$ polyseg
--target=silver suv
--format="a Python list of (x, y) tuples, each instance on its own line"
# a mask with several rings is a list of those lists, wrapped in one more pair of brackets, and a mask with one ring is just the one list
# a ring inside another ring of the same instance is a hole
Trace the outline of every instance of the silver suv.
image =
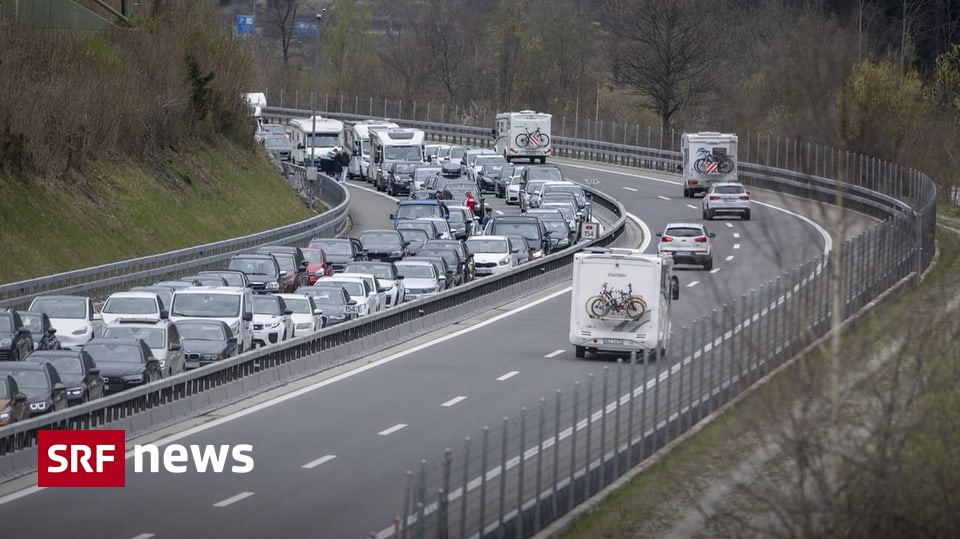
[(713, 183), (702, 198), (702, 217), (706, 220), (711, 220), (718, 215), (733, 214), (738, 215), (744, 220), (751, 220), (751, 206), (750, 195), (740, 183), (733, 182)]
[(707, 231), (704, 225), (697, 223), (671, 223), (666, 226), (663, 233), (656, 234), (661, 239), (658, 243), (658, 254), (665, 255), (671, 255), (675, 263), (682, 264), (702, 265), (708, 271), (713, 269), (712, 239), (716, 235)]
[(154, 356), (160, 362), (161, 376), (166, 377), (181, 373), (185, 370), (185, 362), (178, 329), (169, 319), (156, 320), (131, 318), (122, 318), (104, 327), (103, 338), (140, 339), (144, 341), (152, 351)]

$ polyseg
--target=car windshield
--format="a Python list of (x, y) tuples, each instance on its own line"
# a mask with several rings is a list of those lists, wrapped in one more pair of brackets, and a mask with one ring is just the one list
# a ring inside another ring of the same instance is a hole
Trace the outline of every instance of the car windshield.
[(345, 281), (333, 280), (329, 283), (338, 285), (346, 289), (348, 293), (351, 297), (363, 297), (365, 293), (362, 283), (353, 281)]
[(344, 273), (360, 273), (371, 274), (378, 278), (391, 280), (395, 279), (390, 266), (375, 264), (360, 264), (350, 264), (346, 266)]
[(484, 164), (482, 170), (483, 174), (487, 176), (494, 176), (502, 170), (505, 165), (501, 164)]
[(421, 231), (429, 237), (432, 237), (436, 235), (436, 229), (433, 223), (428, 221), (407, 221), (398, 225), (398, 232), (401, 232), (405, 230), (410, 230)]
[(494, 235), (518, 235), (536, 241), (540, 241), (539, 229), (536, 223), (509, 223), (497, 222), (495, 219), (492, 231)]
[(576, 195), (582, 195), (582, 188), (577, 185), (568, 185), (549, 185), (545, 186), (544, 190), (544, 194), (555, 193), (570, 193)]
[(273, 296), (257, 296), (253, 298), (253, 313), (255, 314), (272, 315), (277, 316), (281, 314), (279, 300)]
[(312, 264), (318, 264), (323, 263), (323, 257), (322, 252), (317, 250), (303, 249), (302, 252), (306, 261)]
[(509, 249), (508, 250), (507, 240), (494, 239), (471, 238), (467, 242), (467, 244), (473, 253), (507, 253)]
[(290, 272), (295, 271), (295, 258), (292, 256), (286, 256), (281, 254), (275, 256), (281, 271), (286, 272)]
[(360, 235), (360, 242), (366, 247), (382, 247), (397, 248), (400, 246), (400, 242), (396, 233), (392, 232), (377, 232), (366, 232)]
[(46, 313), (50, 318), (69, 319), (85, 319), (86, 315), (87, 299), (79, 297), (75, 298), (41, 298), (36, 299), (29, 309), (31, 310)]
[[(38, 314), (30, 314), (20, 313), (21, 319), (25, 327), (30, 330), (30, 331), (35, 338), (40, 338), (43, 330), (42, 325), (42, 316)], [(0, 314), (0, 331), (12, 331), (12, 320), (7, 314), (6, 318), (3, 314)]]
[(457, 265), (458, 261), (458, 257), (455, 252), (445, 249), (423, 249), (417, 254), (425, 256), (434, 256), (443, 258), (448, 265), (453, 266)]
[(192, 323), (182, 324), (178, 323), (177, 327), (179, 331), (181, 339), (221, 341), (226, 341), (226, 336), (223, 328), (220, 324), (210, 323)]
[(418, 181), (423, 181), (439, 173), (442, 169), (438, 167), (427, 168), (419, 167), (414, 170), (414, 178)]
[(466, 198), (466, 192), (474, 188), (472, 186), (464, 187), (450, 186), (448, 185), (445, 189), (444, 198), (447, 198), (455, 200), (462, 200)]
[(281, 137), (270, 137), (265, 139), (264, 140), (264, 146), (270, 149), (289, 149), (291, 145), (289, 140), (285, 138)]
[(230, 261), (227, 269), (241, 271), (247, 274), (263, 275), (274, 278), (278, 276), (277, 268), (272, 259), (262, 258), (250, 258), (238, 257), (230, 260)]
[(453, 221), (455, 223), (464, 223), (468, 218), (463, 211), (455, 210), (451, 210), (449, 217), (449, 221)]
[[(0, 313), (0, 332), (11, 333), (13, 330), (13, 324), (12, 315), (5, 313)], [(26, 318), (22, 318), (26, 326)], [(32, 328), (30, 332), (33, 332)]]
[(563, 206), (559, 205), (551, 205), (547, 208), (558, 210), (561, 214), (565, 220), (572, 220), (575, 218), (575, 214), (572, 209), (568, 206), (564, 205)]
[(398, 264), (397, 266), (399, 274), (407, 278), (435, 278), (435, 271), (432, 265), (420, 264)]
[(527, 177), (528, 181), (538, 180), (559, 181), (563, 180), (560, 170), (552, 167), (547, 167), (543, 168), (530, 168), (527, 172)]
[(160, 349), (165, 347), (165, 339), (166, 333), (165, 329), (161, 328), (128, 327), (126, 326), (110, 326), (104, 329), (103, 337), (107, 338), (142, 339), (151, 348)]
[(294, 313), (301, 314), (313, 314), (307, 297), (297, 297), (299, 298), (286, 297), (284, 299), (286, 307)]
[(422, 229), (418, 228), (411, 228), (405, 227), (403, 228), (398, 228), (398, 231), (401, 235), (404, 241), (415, 242), (413, 241), (425, 242), (430, 238), (429, 234)]
[[(159, 296), (164, 306), (170, 306), (173, 294), (173, 290), (166, 287), (135, 287), (130, 289), (130, 291), (136, 291), (153, 293)], [(227, 283), (230, 283), (229, 279)], [(242, 286), (241, 284), (236, 286)]]
[(312, 297), (317, 304), (336, 305), (344, 305), (344, 299), (340, 287), (310, 287), (305, 289), (301, 289)]
[(119, 343), (91, 343), (83, 346), (83, 350), (89, 353), (97, 363), (106, 362), (133, 363), (143, 363), (139, 347), (133, 344)]
[(742, 186), (716, 186), (713, 192), (717, 194), (741, 194), (745, 191)]
[(233, 318), (239, 315), (241, 299), (239, 294), (193, 293), (180, 294), (174, 294), (171, 316)]
[(102, 308), (102, 313), (113, 314), (158, 314), (158, 308), (156, 300), (151, 298), (109, 297)]
[(672, 227), (666, 229), (664, 235), (668, 236), (679, 237), (696, 237), (704, 235), (703, 231), (698, 228), (690, 227)]
[(307, 133), (306, 137), (308, 141), (306, 145), (307, 147), (320, 148), (328, 148), (340, 146), (339, 134), (319, 133), (312, 133), (314, 134)]
[(411, 220), (423, 217), (441, 217), (441, 210), (438, 204), (409, 204), (398, 207), (395, 217), (398, 220)]
[(58, 357), (44, 358), (46, 362), (51, 363), (60, 375), (76, 375), (83, 374), (82, 364), (78, 357), (65, 357), (62, 356)]
[[(50, 389), (50, 384), (46, 374), (43, 370), (8, 368), (0, 372), (1, 376), (12, 375), (20, 389), (25, 390), (41, 390)], [(6, 384), (2, 384), (2, 387), (6, 387)]]
[(462, 258), (466, 258), (468, 256), (466, 252), (463, 244), (458, 240), (434, 240), (433, 244), (427, 245), (428, 248), (434, 245), (448, 249), (456, 251), (458, 255)]
[(394, 172), (395, 174), (408, 175), (412, 175), (414, 171), (416, 164), (412, 163), (398, 163), (395, 165)]
[(528, 193), (533, 193), (537, 191), (539, 187), (546, 183), (546, 180), (535, 180), (533, 181), (528, 181), (527, 186), (526, 184), (525, 191)]
[[(239, 287), (244, 287), (244, 281), (242, 276), (236, 273), (223, 272), (219, 273), (204, 274), (200, 276), (217, 277), (221, 278), (226, 282), (228, 286)], [(165, 303), (165, 305), (169, 303)]]
[(326, 254), (351, 255), (352, 253), (351, 244), (346, 241), (323, 241), (313, 240), (310, 244), (311, 247), (322, 248)]
[[(564, 234), (564, 235), (568, 233), (568, 227), (565, 221), (553, 219), (543, 220), (546, 230), (557, 233)], [(552, 239), (560, 239), (555, 237)]]
[(404, 161), (414, 161), (419, 162), (423, 159), (421, 146), (387, 146), (383, 147), (385, 160)]
[(466, 148), (460, 147), (452, 147), (449, 152), (449, 158), (452, 160), (461, 160), (466, 152)]

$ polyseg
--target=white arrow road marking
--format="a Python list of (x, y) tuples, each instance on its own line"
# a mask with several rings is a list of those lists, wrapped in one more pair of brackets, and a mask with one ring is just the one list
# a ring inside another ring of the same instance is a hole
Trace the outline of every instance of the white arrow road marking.
[(407, 427), (407, 424), (398, 424), (394, 426), (382, 431), (377, 434), (383, 436), (387, 436), (402, 429)]
[(133, 537), (132, 539), (149, 539), (155, 536), (155, 534), (147, 533), (143, 533)]
[(563, 353), (564, 351), (563, 349), (559, 349), (545, 355), (544, 357), (547, 358), (553, 358)]
[(462, 401), (467, 399), (467, 397), (465, 396), (458, 396), (454, 398), (447, 401), (442, 404), (443, 407), (450, 407)]
[(336, 455), (326, 455), (315, 460), (303, 465), (302, 468), (307, 469), (312, 469), (324, 463), (332, 460), (336, 458)]
[(520, 373), (517, 371), (510, 371), (501, 376), (495, 379), (498, 381), (504, 381)]
[(254, 495), (254, 492), (243, 492), (241, 493), (221, 501), (214, 504), (213, 503), (214, 507), (226, 507)]
[(690, 288), (695, 286), (699, 284), (699, 281), (692, 281), (685, 286), (688, 288)]

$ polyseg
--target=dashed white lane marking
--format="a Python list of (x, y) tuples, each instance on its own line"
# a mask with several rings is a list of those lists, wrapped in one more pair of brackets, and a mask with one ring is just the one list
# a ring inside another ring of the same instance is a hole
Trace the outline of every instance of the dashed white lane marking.
[(495, 210), (495, 213), (498, 215), (503, 215), (503, 212), (500, 210)]
[(733, 236), (735, 239), (739, 239), (740, 238), (740, 234), (735, 232), (734, 234), (733, 232)]
[(722, 269), (720, 268), (714, 268), (710, 270), (709, 273), (714, 274), (720, 271)]
[(149, 539), (155, 536), (155, 534), (147, 533), (143, 533), (133, 537), (132, 539)]
[(663, 200), (671, 200), (670, 198), (662, 195), (658, 195), (658, 199), (659, 198)]
[(332, 460), (336, 458), (336, 455), (326, 455), (315, 460), (303, 465), (302, 468), (307, 469), (312, 469), (322, 464)]
[(733, 249), (740, 249), (740, 244), (738, 243), (736, 244), (734, 244)]
[(243, 492), (241, 493), (221, 501), (214, 504), (213, 503), (214, 507), (226, 507), (242, 500), (250, 497), (255, 494), (252, 492)]
[(557, 356), (563, 353), (564, 351), (563, 349), (559, 349), (545, 355), (544, 357), (547, 358), (552, 358)]
[(497, 378), (495, 379), (498, 381), (504, 381), (520, 373), (518, 372), (520, 371), (511, 371), (504, 374)]
[(447, 401), (442, 404), (443, 407), (450, 407), (462, 401), (467, 399), (467, 397), (465, 396), (458, 396), (454, 398)]
[(624, 186), (623, 189), (630, 191), (637, 192), (638, 190), (638, 189), (630, 187)]
[(690, 288), (695, 286), (699, 284), (699, 281), (692, 281), (685, 286), (688, 288)]
[(379, 432), (378, 435), (383, 436), (387, 436), (400, 430), (407, 427), (407, 424), (398, 424)]
[(733, 224), (728, 222), (724, 224), (729, 228), (733, 228)]
[(730, 261), (734, 259), (735, 257), (732, 255), (728, 255), (725, 259), (725, 261)]
[(698, 209), (697, 207), (691, 204), (687, 204), (686, 206), (691, 209), (695, 209), (694, 210)]

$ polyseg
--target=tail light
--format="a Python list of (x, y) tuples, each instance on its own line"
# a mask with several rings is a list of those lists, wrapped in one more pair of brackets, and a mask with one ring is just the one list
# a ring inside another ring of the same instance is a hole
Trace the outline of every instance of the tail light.
[(661, 240), (663, 242), (672, 242), (673, 240), (673, 238), (669, 236), (663, 236)]
[(693, 240), (697, 243), (707, 243), (707, 241), (708, 241), (706, 236), (701, 236), (696, 238)]
[(741, 200), (750, 200), (750, 199), (749, 195), (740, 195), (739, 198)]
[(698, 185), (698, 181), (696, 180), (689, 180), (689, 185)]
[(710, 197), (709, 195), (709, 200), (719, 200), (720, 198), (719, 196), (715, 195), (711, 195)]

